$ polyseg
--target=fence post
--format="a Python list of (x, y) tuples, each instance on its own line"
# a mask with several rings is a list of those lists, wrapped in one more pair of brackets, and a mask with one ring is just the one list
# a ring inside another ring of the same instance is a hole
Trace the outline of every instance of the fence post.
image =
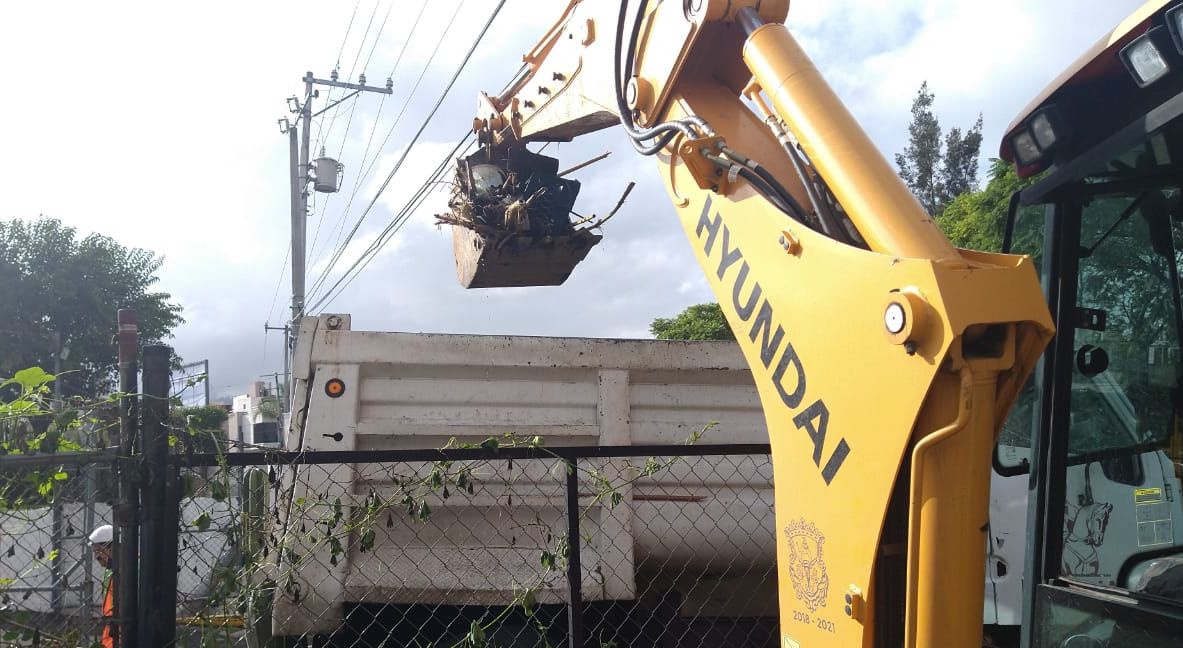
[[(89, 534), (95, 527), (95, 505), (97, 486), (97, 478), (96, 471), (99, 464), (84, 464), (80, 468), (84, 475), (85, 481), (85, 494), (82, 531), (83, 545), (83, 552), (80, 558), (83, 568), (80, 607), (80, 616), (84, 619), (93, 619), (94, 580), (93, 575), (93, 568), (94, 562), (93, 553), (85, 545), (85, 540)], [(91, 634), (96, 638), (99, 634), (92, 630)]]
[(165, 503), (166, 499), (168, 458), (169, 366), (171, 348), (161, 345), (149, 345), (143, 351), (142, 447), (144, 462), (144, 485), (141, 493), (142, 507), (139, 630), (139, 642), (142, 647), (171, 645), (164, 637), (164, 628), (169, 627), (175, 628), (175, 610), (163, 609), (162, 568), (168, 558), (164, 546)]
[(120, 648), (138, 648), (136, 616), (138, 595), (138, 510), (139, 506), (136, 470), (134, 455), (139, 424), (138, 411), (138, 320), (135, 310), (122, 309), (118, 311), (117, 355), (121, 398), (118, 473), (118, 502), (115, 512), (118, 552), (112, 577), (116, 594), (115, 613), (118, 620), (118, 640)]
[(581, 584), (582, 580), (580, 557), (580, 537), (579, 530), (580, 514), (578, 488), (578, 458), (573, 456), (566, 460), (566, 512), (568, 531), (568, 551), (567, 572), (569, 596), (568, 618), (569, 622), (569, 647), (574, 648), (584, 648), (584, 635)]
[(179, 463), (167, 456), (164, 496), (161, 519), (161, 558), (159, 570), (160, 608), (161, 646), (173, 646), (176, 641), (177, 626), (175, 622), (177, 609), (177, 599), (180, 513), (180, 505), (182, 494)]
[(63, 518), (62, 503), (55, 496), (52, 506), (51, 546), (54, 551), (51, 563), (51, 608), (54, 613), (61, 613), (63, 605), (64, 591), (64, 580), (62, 571), (63, 545)]

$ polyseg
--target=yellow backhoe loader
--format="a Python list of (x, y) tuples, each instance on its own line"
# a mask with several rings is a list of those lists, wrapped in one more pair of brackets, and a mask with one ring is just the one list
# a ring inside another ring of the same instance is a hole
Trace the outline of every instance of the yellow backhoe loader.
[[(753, 371), (774, 450), (781, 638), (784, 648), (840, 646), (945, 648), (982, 645), (983, 592), (988, 555), (990, 471), (1030, 475), (1022, 646), (1183, 646), (1182, 521), (1173, 517), (1179, 501), (1182, 311), (1178, 270), (1183, 138), (1183, 3), (1156, 1), (1144, 6), (1056, 81), (1009, 130), (1000, 153), (1024, 174), (1045, 173), (1038, 183), (1014, 197), (1005, 232), (1014, 255), (955, 249), (825, 82), (785, 25), (788, 0), (574, 0), (524, 59), (523, 71), (498, 95), (482, 94), (473, 126), (483, 146), (457, 164), (455, 247), (461, 283), (469, 287), (559, 284), (599, 241), (599, 235), (573, 225), (568, 216), (579, 185), (558, 174), (558, 161), (527, 150), (529, 142), (565, 141), (607, 127), (623, 128), (639, 154), (655, 158), (685, 233)], [(1113, 573), (1089, 575), (1104, 542), (1125, 542)], [(1094, 481), (1121, 485), (1107, 513), (1098, 516)], [(1173, 479), (1142, 488), (1151, 461), (1174, 471)], [(996, 440), (1013, 407), (1007, 453), (996, 452)], [(1078, 544), (1085, 553), (1073, 563), (1066, 554)]]

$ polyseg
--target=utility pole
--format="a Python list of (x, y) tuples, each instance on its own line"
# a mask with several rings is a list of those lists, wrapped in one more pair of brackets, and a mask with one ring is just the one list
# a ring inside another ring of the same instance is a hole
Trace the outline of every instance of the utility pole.
[(293, 253), (293, 323), (303, 314), (305, 295), (305, 280), (306, 266), (305, 261), (306, 245), (309, 167), (310, 130), (312, 113), (311, 109), (314, 96), (313, 75), (310, 70), (304, 77), (305, 90), (299, 118), (302, 123), (302, 139), (299, 162), (299, 208), (300, 212), (299, 223), (299, 269), (297, 273), (296, 257)]
[[(289, 137), (291, 224), (291, 275), (292, 289), (290, 322), (283, 327), (285, 334), (285, 392), (291, 383), (290, 363), (299, 319), (304, 314), (306, 295), (306, 239), (309, 191), (309, 184), (313, 179), (310, 159), (310, 132), (312, 119), (363, 92), (371, 92), (389, 95), (393, 94), (393, 81), (388, 77), (384, 87), (367, 86), (365, 74), (359, 75), (358, 84), (338, 81), (338, 72), (335, 68), (328, 79), (317, 79), (310, 70), (303, 76), (304, 90), (302, 99), (293, 96), (288, 99), (289, 111), (297, 115), (295, 125), (286, 118), (279, 119), (281, 132)], [(314, 114), (311, 101), (319, 96), (318, 85), (354, 90)], [(316, 191), (331, 193), (338, 191), (337, 176), (339, 166), (336, 161), (325, 158), (317, 161), (317, 167), (332, 171), (332, 180), (316, 176)], [(285, 414), (289, 412), (290, 405), (286, 396), (282, 400)], [(265, 330), (281, 330), (277, 328), (265, 324)], [(297, 125), (302, 132), (298, 134)]]
[[(299, 317), (303, 315), (305, 304), (305, 280), (306, 224), (308, 211), (309, 185), (312, 179), (310, 160), (310, 131), (312, 118), (319, 115), (362, 92), (371, 92), (389, 95), (393, 94), (393, 81), (388, 78), (384, 87), (366, 86), (365, 74), (359, 75), (359, 84), (338, 81), (338, 72), (334, 69), (329, 79), (317, 79), (310, 70), (303, 76), (304, 88), (303, 100), (293, 97), (288, 99), (290, 112), (297, 113), (297, 123), (303, 132), (298, 136), (294, 125), (285, 118), (280, 120), (281, 131), (289, 136), (290, 170), (291, 180), (292, 280), (291, 322), (294, 327)], [(328, 105), (314, 114), (312, 110), (312, 101), (319, 96), (316, 85), (351, 89), (355, 91)], [(337, 190), (335, 176), (330, 190), (318, 186), (317, 190), (331, 193)]]
[(305, 233), (306, 208), (303, 202), (299, 184), (300, 173), (298, 159), (298, 136), (295, 126), (288, 126), (286, 131), (289, 136), (291, 185), (291, 255), (292, 269), (291, 276), (292, 286), (291, 309), (291, 318), (294, 323), (303, 311), (305, 286), (305, 243), (304, 239)]

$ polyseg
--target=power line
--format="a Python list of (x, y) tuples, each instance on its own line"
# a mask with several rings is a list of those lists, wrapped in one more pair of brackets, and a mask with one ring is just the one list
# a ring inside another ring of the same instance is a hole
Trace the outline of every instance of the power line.
[(429, 195), (440, 186), (440, 179), (461, 148), (465, 146), (465, 155), (475, 142), (470, 132), (459, 141), (456, 145), (443, 159), (428, 179), (404, 205), (391, 221), (359, 257), (308, 311), (314, 311), (322, 306), (326, 307), (339, 296), (377, 255), (409, 219), (410, 215), (419, 208)]
[(327, 306), (345, 291), (345, 290), (379, 253), (409, 218), (410, 214), (417, 210), (436, 186), (437, 179), (441, 176), (451, 158), (447, 157), (429, 180), (423, 184), (399, 211), (392, 220), (378, 235), (352, 265), (337, 280), (313, 306), (312, 310)]
[(374, 7), (361, 40), (358, 46), (358, 50), (356, 54), (350, 70), (350, 79), (353, 79), (353, 74), (356, 69), (357, 63), (360, 59), (360, 55), (364, 48), (365, 42), (372, 26), (373, 21), (376, 16), (377, 11), (381, 3), (381, 0), (376, 0)]
[(362, 67), (362, 73), (365, 73), (372, 58), (391, 12), (394, 6), (393, 0), (388, 7), (387, 11), (383, 19), (366, 60)]
[[(326, 194), (324, 200), (320, 206), (316, 227), (309, 254), (310, 257), (315, 257), (309, 266), (314, 266), (321, 258), (316, 255), (321, 228), (328, 205), (336, 194)], [(384, 107), (386, 97), (384, 94), (380, 100), (373, 127), (371, 127), (370, 132), (359, 168), (364, 165), (379, 121)], [(347, 138), (343, 138), (341, 146), (338, 151), (337, 160), (342, 159)], [(322, 257), (324, 249), (320, 251)], [(326, 246), (328, 241), (326, 236)]]
[[(367, 168), (366, 163), (369, 158), (369, 154), (377, 128), (383, 110), (385, 99), (384, 95), (380, 102), (373, 127), (370, 130), (360, 163), (358, 165), (359, 170), (366, 169), (365, 173), (358, 173), (349, 199), (339, 221), (336, 229), (337, 237), (336, 242), (339, 243), (341, 234), (348, 211), (364, 180), (369, 177), (369, 173), (373, 167), (373, 163)], [(425, 12), (428, 2), (423, 2), (409, 30), (393, 66), (387, 78), (392, 80), (396, 72)], [(313, 240), (312, 249), (309, 257), (314, 257), (310, 266), (314, 267), (322, 258), (316, 255), (317, 245), (325, 211), (332, 195), (330, 193), (330, 199), (326, 199), (322, 204)], [(338, 159), (343, 155), (343, 151), (346, 139), (342, 139), (342, 144), (341, 151), (338, 155)], [(389, 132), (379, 147), (379, 152), (390, 136)], [(395, 126), (398, 122), (398, 118), (395, 119)], [(459, 12), (459, 4), (456, 11)], [(377, 152), (375, 152), (375, 160), (377, 156)], [(404, 101), (404, 110), (406, 105)], [(373, 51), (370, 52), (372, 57)], [(401, 110), (399, 116), (401, 117)]]
[[(318, 246), (319, 234), (329, 202), (335, 194), (327, 194), (326, 199), (321, 206), (309, 256), (313, 259), (309, 267), (314, 267), (321, 259), (328, 248), (322, 249), (320, 255), (316, 254)], [(369, 153), (384, 107), (386, 97), (382, 96), (361, 159), (358, 165), (359, 169), (364, 166), (369, 157)], [(347, 215), (348, 204), (346, 210), (342, 212), (337, 228), (339, 241), (340, 233), (344, 220)], [(363, 178), (359, 173), (354, 181), (353, 196), (357, 192)], [(338, 154), (338, 160), (342, 156), (345, 143), (343, 140), (342, 146)], [(326, 247), (328, 244), (328, 237), (326, 237)], [(352, 194), (350, 204), (352, 203)]]
[[(401, 228), (432, 192), (443, 184), (451, 184), (440, 180), (445, 171), (462, 147), (461, 157), (467, 156), (472, 147), (476, 142), (472, 132), (468, 132), (444, 158), (424, 183), (400, 210), (391, 221), (359, 257), (321, 298), (317, 300), (309, 311), (322, 307), (326, 307), (342, 294)], [(512, 80), (502, 89), (501, 94), (513, 84)], [(497, 16), (495, 11), (490, 23)], [(549, 142), (541, 148), (547, 148)], [(328, 276), (326, 272), (322, 279)]]
[[(393, 9), (396, 2), (392, 1), (389, 5), (372, 43), (366, 61), (362, 64), (361, 75), (365, 74), (372, 59)], [(349, 78), (352, 79), (357, 67), (357, 63), (361, 54), (373, 20), (380, 5), (380, 0), (375, 5), (373, 11), (354, 60), (349, 73)], [(324, 140), (328, 139), (341, 109), (339, 104), (334, 111), (332, 118), (329, 123), (328, 127), (324, 134)], [(346, 134), (342, 139), (342, 149), (347, 138), (348, 129), (354, 115), (354, 111), (356, 108), (356, 102), (353, 102), (348, 121), (346, 125)], [(428, 3), (424, 2), (421, 7), (419, 16), (421, 16), (425, 7)], [(319, 130), (318, 132), (318, 145), (321, 145)], [(393, 70), (392, 73), (387, 75), (387, 78), (393, 78)], [(418, 25), (418, 17), (414, 23)], [(408, 34), (408, 41), (409, 41), (411, 34)], [(415, 30), (413, 25), (412, 32)], [(406, 44), (404, 43), (404, 52)]]
[(399, 65), (408, 46), (426, 9), (429, 3), (425, 1), (422, 3), (419, 11), (404, 42), (399, 54), (391, 71), (387, 76), (392, 78), (397, 70)]
[[(404, 149), (402, 154), (391, 171), (365, 209), (338, 252), (343, 252), (356, 233), (359, 227), (385, 190), (444, 101), (483, 38), (505, 4), (505, 0), (500, 0), (479, 34), (473, 42), (468, 51), (429, 113), (415, 134)], [(332, 261), (323, 276), (327, 276), (336, 261)], [(339, 253), (336, 258), (341, 258)]]
[[(453, 184), (440, 180), (450, 162), (455, 158), (458, 150), (463, 146), (464, 150), (460, 153), (461, 157), (467, 156), (475, 141), (472, 137), (474, 133), (468, 132), (461, 140), (444, 158), (428, 178), (407, 203), (403, 206), (392, 220), (350, 267), (345, 274), (347, 275), (356, 268), (358, 270), (342, 284), (340, 278), (329, 292), (341, 285), (334, 296), (321, 298), (316, 304), (326, 306), (345, 290), (390, 239), (405, 223), (411, 213), (423, 203), (431, 191), (444, 184)], [(501, 94), (512, 84), (512, 80), (502, 89)], [(546, 142), (539, 151), (544, 150), (551, 142)], [(369, 254), (370, 259), (362, 261)]]
[(345, 34), (341, 43), (334, 67), (334, 69), (339, 68), (340, 64), (340, 60), (344, 50), (345, 45), (348, 39), (349, 34), (358, 9), (359, 8), (360, 0), (355, 0), (355, 4), (350, 17)]
[[(372, 11), (348, 74), (346, 78), (352, 81), (362, 52), (378, 9), (382, 0), (376, 0)], [(322, 117), (318, 130), (316, 142), (312, 150), (317, 150), (330, 135), (341, 110), (340, 103), (334, 109), (332, 116), (329, 121), (327, 128), (323, 127), (324, 120)], [(330, 88), (326, 100), (331, 101), (334, 88)], [(380, 37), (380, 33), (376, 36), (375, 41)], [(353, 102), (352, 106), (356, 107), (356, 102)]]
[[(405, 99), (394, 122), (388, 130), (380, 146), (380, 151), (392, 135), (426, 74), (443, 44), (447, 40), (447, 36), (450, 31), (467, 0), (460, 0), (441, 36), (430, 54), (427, 62), (414, 83), (410, 92)], [(404, 43), (404, 47), (395, 63), (395, 70), (401, 61), (402, 57), (408, 43)], [(376, 157), (367, 168), (365, 174), (367, 178), (377, 160)], [(483, 30), (481, 34), (477, 39), (478, 44), (484, 34)], [(422, 8), (416, 22), (422, 15)]]
[[(366, 72), (375, 52), (395, 4), (394, 2), (390, 2), (373, 41), (365, 62), (362, 66), (362, 76)], [(323, 119), (318, 123), (317, 146), (323, 149), (330, 137), (341, 107), (339, 104), (334, 110), (332, 117), (326, 130)], [(319, 234), (322, 228), (327, 207), (332, 200), (332, 193), (321, 202), (309, 256), (315, 255), (319, 239)], [(341, 141), (336, 158), (341, 159), (348, 141), (349, 132), (358, 106), (358, 101), (352, 100), (344, 132), (341, 137)], [(385, 95), (381, 99), (375, 121), (380, 117), (385, 100)], [(365, 34), (358, 50), (358, 54), (352, 67), (356, 68), (356, 63), (364, 46)], [(380, 0), (375, 6), (374, 12), (372, 12), (371, 23), (380, 4)], [(338, 67), (340, 57), (344, 47), (344, 40), (338, 55)], [(427, 3), (421, 5), (420, 17)], [(331, 100), (333, 89), (330, 89), (329, 99)], [(372, 128), (370, 139), (372, 143), (373, 132)], [(366, 162), (363, 156), (362, 165)], [(367, 35), (369, 30), (369, 25), (367, 25)], [(367, 141), (367, 151), (370, 145)], [(349, 76), (352, 76), (352, 68)], [(387, 76), (391, 78), (393, 74)]]
[[(366, 61), (362, 64), (361, 75), (364, 76), (378, 44), (380, 40), (394, 4), (391, 2), (376, 33)], [(339, 150), (343, 150), (348, 138), (348, 133), (359, 101), (355, 100), (351, 102), (349, 115), (345, 127), (345, 132), (342, 136), (342, 142)], [(334, 111), (333, 116), (323, 137), (324, 142), (329, 139), (341, 108), (339, 104)], [(359, 50), (350, 72), (351, 81), (364, 44), (365, 34), (363, 40), (359, 46)], [(380, 3), (375, 3), (375, 9), (371, 17), (371, 23)], [(369, 30), (368, 24), (366, 36)]]
[(500, 0), (484, 27), (473, 43), (441, 94), (423, 122), (404, 150), (398, 161), (367, 206), (349, 238), (354, 234), (364, 218), (374, 206), (393, 178), (428, 125), (435, 115), (458, 78), (505, 3), (505, 0)]
[[(447, 36), (466, 0), (461, 0), (447, 24), (442, 37), (436, 41), (436, 45), (402, 105), (399, 112), (380, 145), (379, 150), (383, 148), (397, 127), (410, 102), (443, 44), (447, 40)], [(502, 7), (505, 0), (501, 0), (500, 4), (496, 7), (484, 28), (473, 43), (467, 55), (441, 95), (435, 107), (414, 138), (405, 148), (402, 155), (379, 192), (383, 190), (400, 167), (412, 147), (443, 100)], [(325, 270), (312, 285), (308, 295), (313, 295), (325, 282), (376, 201), (376, 196), (354, 225), (344, 242), (340, 242), (340, 231), (334, 244), (336, 248)], [(356, 184), (345, 209), (346, 216), (360, 188), (360, 184)], [(379, 158), (377, 154), (360, 177), (368, 178)], [(343, 228), (347, 217), (343, 217), (340, 223)]]
[[(306, 294), (306, 237), (310, 179), (309, 148), (311, 117), (311, 98), (314, 94), (316, 85), (353, 89), (356, 94), (362, 92), (373, 92), (381, 94), (393, 94), (392, 86), (377, 87), (343, 81), (336, 78), (318, 79), (309, 71), (303, 78), (305, 86), (304, 93), (307, 98), (299, 108), (303, 134), (298, 138), (296, 130), (285, 128), (289, 136), (291, 184), (292, 220), (292, 319), (298, 318), (303, 314)], [(330, 173), (339, 174), (339, 166), (332, 161)], [(316, 189), (325, 190), (323, 182), (329, 178), (319, 178)], [(318, 160), (316, 165), (321, 166), (330, 160)], [(329, 109), (325, 108), (315, 114), (322, 114)], [(288, 122), (283, 119), (282, 124), (287, 128)]]
[[(355, 186), (346, 205), (345, 210), (337, 231), (337, 236), (334, 242), (335, 250), (325, 271), (314, 283), (311, 290), (313, 294), (319, 289), (327, 279), (329, 273), (338, 261), (365, 215), (363, 214), (344, 243), (341, 243), (341, 236), (349, 212), (360, 188), (360, 179), (369, 177), (379, 158), (377, 153), (370, 164), (359, 177), (359, 182)], [(443, 34), (437, 41), (426, 63), (412, 87), (410, 93), (406, 96), (394, 121), (384, 137), (379, 147), (379, 152), (383, 149), (396, 129), (422, 81), (447, 37), (466, 1), (461, 0), (457, 5), (450, 20), (446, 24)], [(423, 16), (421, 11), (419, 17)]]
[(286, 250), (284, 259), (281, 265), (279, 275), (273, 296), (273, 300), (268, 311), (267, 320), (269, 321), (272, 317), (277, 300), (278, 294), (284, 275), (284, 270), (287, 266), (291, 251), (290, 245)]

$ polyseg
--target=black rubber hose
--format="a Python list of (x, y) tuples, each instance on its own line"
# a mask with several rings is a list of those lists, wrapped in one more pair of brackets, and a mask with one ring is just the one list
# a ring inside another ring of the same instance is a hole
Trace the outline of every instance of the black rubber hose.
[[(627, 2), (622, 2), (618, 16), (618, 23), (615, 36), (614, 69), (615, 94), (621, 121), (636, 150), (645, 155), (652, 155), (668, 145), (679, 132), (690, 138), (697, 137), (690, 126), (682, 122), (667, 122), (645, 130), (638, 130), (632, 119), (631, 112), (624, 97), (626, 69), (630, 75), (635, 61), (635, 49), (644, 10), (647, 5), (647, 0), (642, 0), (638, 6), (637, 16), (631, 31), (626, 60), (622, 62), (621, 56), (624, 49), (624, 30), (627, 17)], [(655, 142), (647, 145), (643, 142), (656, 138)]]
[[(759, 177), (765, 181), (786, 204), (788, 204), (797, 215), (797, 220), (807, 221), (802, 216), (807, 213), (800, 203), (783, 187), (767, 169), (762, 166), (757, 164), (753, 170)], [(833, 238), (838, 238), (837, 236), (828, 232), (822, 232)]]
[(742, 165), (735, 165), (738, 170), (737, 175), (750, 183), (757, 192), (774, 206), (795, 221), (813, 230), (828, 236), (825, 232), (818, 229), (817, 225), (808, 218), (808, 214), (794, 197), (790, 194), (765, 170), (761, 174), (759, 166), (755, 169)]
[(816, 229), (805, 217), (795, 200), (786, 201), (783, 196), (778, 193), (774, 187), (749, 168), (738, 165), (738, 175), (751, 184), (756, 191), (772, 205), (795, 221), (811, 229)]

